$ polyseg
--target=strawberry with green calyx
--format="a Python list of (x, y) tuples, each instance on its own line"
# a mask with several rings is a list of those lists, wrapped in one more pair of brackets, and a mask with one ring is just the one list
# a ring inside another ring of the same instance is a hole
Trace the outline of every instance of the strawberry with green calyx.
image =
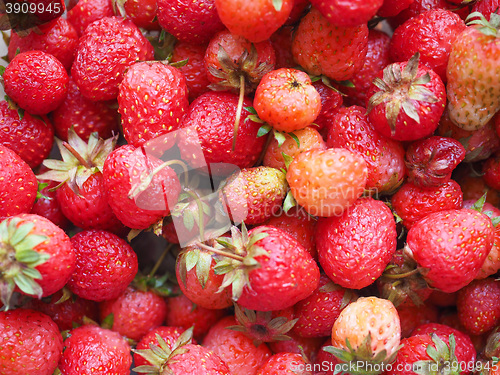
[(11, 295), (17, 287), (22, 293), (40, 298), (50, 295), (63, 288), (75, 269), (76, 256), (68, 237), (61, 229), (47, 219), (37, 215), (25, 215), (8, 218), (0, 223), (0, 297), (3, 304), (8, 308)]
[(439, 120), (444, 111), (446, 100), (445, 86), (439, 76), (432, 70), (419, 63), (420, 54), (417, 52), (409, 61), (401, 63), (395, 63), (388, 66), (378, 73), (369, 90), (367, 104), (367, 112), (369, 120), (379, 132), (385, 136), (396, 140), (407, 141), (419, 139), (431, 135), (438, 126)]
[(123, 227), (114, 214), (108, 202), (108, 196), (104, 186), (103, 169), (104, 163), (107, 157), (115, 147), (118, 135), (103, 141), (95, 132), (90, 137), (88, 142), (84, 142), (73, 129), (69, 129), (68, 134), (68, 143), (55, 138), (63, 160), (46, 159), (43, 164), (50, 170), (37, 176), (40, 180), (49, 180), (58, 182), (57, 191), (57, 196), (62, 212), (73, 224), (84, 229), (100, 229), (114, 231), (121, 231)]

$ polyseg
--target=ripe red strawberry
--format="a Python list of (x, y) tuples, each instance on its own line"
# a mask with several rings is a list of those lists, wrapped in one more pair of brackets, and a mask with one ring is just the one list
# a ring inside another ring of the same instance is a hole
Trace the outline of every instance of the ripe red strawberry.
[(343, 148), (356, 153), (363, 157), (368, 168), (368, 176), (366, 184), (366, 189), (382, 194), (391, 192), (398, 188), (403, 181), (406, 175), (406, 169), (404, 161), (404, 147), (398, 142), (379, 134), (368, 120), (365, 108), (358, 106), (352, 106), (347, 108), (341, 108), (333, 118), (328, 131), (327, 144), (328, 148)]
[(292, 25), (296, 24), (308, 9), (310, 2), (309, 0), (293, 0), (293, 5), (292, 10), (289, 16), (289, 17), (285, 23), (285, 25)]
[(52, 115), (52, 119), (56, 134), (59, 139), (66, 141), (68, 140), (68, 131), (72, 128), (84, 141), (88, 141), (92, 132), (97, 132), (101, 138), (107, 139), (118, 133), (118, 113), (110, 103), (92, 101), (82, 96), (74, 80), (71, 76), (69, 80), (68, 91), (66, 97), (60, 106), (53, 111)]
[(287, 186), (285, 174), (281, 171), (274, 168), (261, 166), (253, 168), (247, 168), (233, 174), (226, 180), (225, 184), (219, 192), (219, 198), (225, 209), (233, 222), (238, 224), (243, 222), (248, 225), (252, 225), (261, 224), (275, 214), (281, 207), (287, 192)]
[(204, 348), (211, 350), (221, 358), (227, 365), (230, 370), (232, 375), (243, 375), (254, 374), (272, 355), (270, 350), (265, 343), (255, 346), (251, 338), (242, 333), (226, 328), (239, 324), (233, 316), (229, 316), (222, 319), (213, 326), (209, 330), (203, 341)]
[(412, 305), (404, 304), (397, 307), (398, 315), (400, 319), (401, 327), (401, 337), (409, 337), (414, 329), (421, 325), (431, 323), (436, 323), (438, 320), (438, 315), (439, 311), (437, 307), (432, 304), (426, 302), (419, 305)]
[[(263, 159), (263, 165), (279, 169), (286, 169), (286, 164), (283, 153), (293, 159), (294, 157), (303, 152), (314, 149), (326, 150), (326, 144), (315, 126), (310, 126), (294, 132), (295, 138), (288, 134), (284, 135), (285, 139), (281, 146), (275, 136), (270, 141)], [(298, 139), (298, 143), (295, 139), (294, 138)]]
[(167, 216), (176, 202), (181, 189), (179, 181), (174, 170), (167, 166), (163, 167), (153, 176), (149, 186), (143, 186), (145, 179), (152, 174), (155, 168), (159, 167), (162, 163), (159, 159), (143, 154), (143, 149), (136, 149), (129, 144), (118, 148), (109, 154), (105, 161), (103, 168), (104, 185), (109, 197), (109, 204), (117, 218), (125, 225), (134, 229), (145, 229)]
[(119, 87), (118, 102), (124, 136), (128, 143), (136, 147), (142, 146), (148, 141), (166, 134), (180, 127), (180, 123), (189, 106), (187, 88), (185, 78), (178, 69), (160, 62), (140, 62), (131, 66), (124, 75)]
[(409, 182), (405, 184), (392, 196), (391, 201), (392, 207), (396, 213), (402, 220), (404, 226), (409, 229), (418, 221), (431, 213), (453, 209), (462, 209), (463, 195), (459, 185), (456, 181), (451, 180), (436, 187), (420, 188)]
[(40, 32), (31, 31), (27, 36), (21, 36), (14, 32), (11, 33), (10, 41), (8, 47), (8, 56), (9, 60), (13, 59), (17, 53), (21, 53), (36, 50), (42, 51), (52, 55), (63, 64), (66, 70), (69, 70), (73, 62), (78, 41), (78, 35), (72, 24), (62, 17), (59, 17), (55, 22), (39, 26)]
[(432, 70), (419, 63), (419, 53), (417, 53), (407, 62), (391, 64), (378, 73), (368, 92), (367, 109), (369, 119), (377, 131), (389, 138), (403, 141), (416, 140), (431, 135), (437, 127), (445, 106), (446, 100), (445, 86), (437, 74)]
[(421, 14), (407, 21), (396, 29), (391, 40), (390, 49), (390, 56), (393, 61), (408, 61), (416, 52), (420, 52), (420, 63), (425, 65), (439, 75), (443, 82), (446, 82), (446, 70), (451, 49), (452, 44), (460, 33), (465, 30), (466, 26), (463, 20), (456, 14), (451, 11), (440, 9), (435, 9)]
[(148, 40), (143, 36), (138, 28), (130, 20), (117, 17), (106, 17), (92, 23), (85, 31), (79, 41), (75, 59), (71, 69), (71, 74), (83, 96), (94, 101), (116, 99), (119, 91), (118, 87), (127, 68), (138, 60), (153, 60), (153, 48)]
[(395, 221), (391, 211), (383, 202), (368, 198), (360, 198), (351, 207), (340, 216), (334, 216), (327, 218), (320, 218), (317, 223), (316, 234), (316, 239), (319, 261), (328, 277), (334, 282), (346, 288), (361, 289), (371, 284), (381, 275), (396, 249), (396, 241), (397, 237)]
[(57, 366), (63, 350), (63, 341), (56, 324), (45, 314), (35, 311), (27, 309), (16, 309), (9, 311), (4, 311), (0, 312), (0, 336), (2, 337), (0, 363), (0, 372), (4, 375), (14, 375), (23, 373), (27, 374), (52, 375)]
[(267, 0), (260, 0), (252, 2), (248, 2), (244, 0), (215, 0), (217, 11), (223, 24), (234, 34), (242, 36), (252, 42), (257, 43), (266, 40), (287, 21), (293, 6), (293, 0), (281, 0), (277, 1)]
[(306, 365), (307, 363), (304, 358), (300, 354), (292, 353), (278, 353), (269, 358), (257, 372), (256, 375), (285, 375), (287, 374), (312, 375), (312, 372), (306, 370)]
[(311, 4), (319, 10), (326, 19), (334, 25), (346, 27), (352, 27), (367, 23), (377, 12), (384, 2), (383, 0), (369, 0), (371, 1), (357, 0), (348, 2), (344, 2), (339, 0), (311, 0)]
[(70, 223), (68, 219), (63, 214), (58, 200), (56, 191), (48, 191), (53, 188), (54, 188), (59, 184), (53, 181), (43, 180), (39, 180), (39, 184), (49, 184), (43, 188), (39, 191), (41, 195), (36, 201), (31, 210), (30, 213), (45, 217), (58, 226), (65, 231)]
[(389, 17), (398, 15), (401, 12), (409, 7), (415, 0), (384, 0), (383, 5), (378, 9), (377, 15), (384, 17)]
[(40, 51), (30, 51), (17, 54), (7, 67), (3, 75), (5, 93), (21, 108), (33, 115), (41, 115), (46, 114), (57, 108), (63, 101), (67, 91), (68, 83), (68, 75), (63, 65), (53, 55)]
[(314, 75), (323, 75), (339, 81), (350, 79), (363, 65), (367, 50), (368, 29), (366, 24), (353, 27), (340, 27), (332, 25), (314, 6), (309, 13), (302, 19), (297, 29), (292, 46), (292, 51), (295, 61), (304, 68), (307, 73)]
[(465, 329), (469, 332), (476, 335), (485, 333), (496, 327), (500, 322), (500, 306), (499, 302), (500, 292), (500, 283), (496, 280), (492, 278), (485, 278), (485, 279), (473, 281), (458, 292), (457, 306), (460, 322)]
[(296, 334), (292, 330), (286, 334), (289, 338), (288, 340), (272, 342), (268, 344), (273, 353), (294, 353), (303, 355), (308, 358), (311, 362), (315, 361), (324, 342), (324, 338), (304, 338)]
[(457, 174), (457, 182), (459, 183), (463, 193), (463, 197), (464, 201), (469, 200), (477, 201), (486, 193), (486, 202), (496, 206), (500, 205), (500, 195), (498, 191), (489, 188), (484, 181), (483, 177), (477, 176), (477, 172), (470, 169), (470, 166), (464, 166), (460, 168)]
[(494, 229), (489, 217), (482, 213), (468, 209), (439, 211), (428, 215), (414, 224), (408, 233), (405, 251), (416, 261), (421, 273), (430, 286), (446, 292), (453, 292), (459, 290), (473, 280), (479, 271), (492, 247), (494, 238)]
[(76, 267), (68, 283), (69, 289), (78, 296), (93, 301), (103, 301), (117, 298), (127, 287), (136, 275), (138, 268), (137, 256), (131, 247), (126, 241), (111, 233), (101, 230), (84, 230), (71, 238), (71, 243), (76, 253)]
[(34, 174), (26, 162), (21, 159), (15, 152), (4, 146), (0, 145), (0, 219), (19, 214), (29, 212), (33, 206), (37, 195), (37, 181)]
[(254, 102), (254, 106), (260, 119), (266, 122), (275, 129), (279, 131), (290, 132), (302, 129), (312, 124), (319, 114), (321, 109), (321, 103), (320, 96), (314, 87), (309, 77), (306, 73), (294, 69), (282, 68), (270, 72), (265, 75), (260, 82), (255, 93)]
[(317, 127), (318, 131), (322, 134), (325, 139), (328, 132), (329, 127), (333, 118), (341, 107), (343, 103), (343, 99), (342, 95), (331, 87), (329, 87), (322, 82), (322, 80), (316, 80), (313, 84), (316, 89), (320, 95), (321, 99), (321, 109), (320, 113), (314, 122)]
[(363, 66), (349, 79), (354, 86), (355, 87), (341, 87), (340, 90), (347, 95), (346, 100), (348, 102), (356, 105), (365, 106), (368, 90), (373, 80), (379, 71), (386, 67), (390, 63), (389, 54), (389, 46), (391, 38), (384, 32), (374, 29), (370, 29), (368, 34), (367, 51)]
[(124, 14), (127, 18), (130, 18), (137, 27), (147, 30), (162, 30), (158, 22), (157, 11), (157, 2), (154, 0), (139, 1), (137, 0), (122, 0), (117, 3), (123, 2), (123, 6)]
[(366, 184), (368, 171), (366, 163), (362, 157), (358, 154), (342, 148), (334, 148), (325, 150), (310, 150), (296, 156), (289, 167), (286, 177), (291, 189), (293, 196), (299, 205), (303, 207), (309, 214), (319, 216), (332, 216), (340, 214), (357, 200), (363, 192)]
[(42, 119), (31, 116), (28, 112), (21, 113), (15, 109), (10, 108), (10, 104), (6, 101), (0, 101), (0, 134), (0, 144), (10, 149), (15, 152), (32, 168), (38, 167), (49, 154), (52, 148), (54, 132), (53, 126), (46, 118)]
[(167, 313), (167, 305), (163, 298), (152, 291), (143, 291), (129, 287), (115, 299), (100, 302), (100, 319), (103, 321), (111, 314), (113, 314), (111, 330), (117, 332), (126, 337), (137, 341), (141, 339), (149, 330), (157, 327), (164, 323)]
[(233, 238), (222, 243), (231, 253), (226, 256), (221, 256), (215, 269), (216, 273), (225, 274), (224, 281), (222, 287), (232, 286), (232, 292), (233, 300), (238, 302), (240, 306), (251, 310), (266, 311), (281, 310), (291, 306), (310, 295), (317, 287), (319, 280), (319, 269), (310, 254), (291, 236), (275, 227), (267, 226), (259, 226), (248, 232), (243, 228), (241, 232), (234, 227), (232, 229)]
[[(500, 94), (500, 88), (491, 74), (497, 69), (497, 61), (495, 57), (499, 52), (500, 44), (496, 33), (500, 25), (500, 15), (493, 13), (489, 22), (481, 15), (482, 19), (473, 21), (474, 25), (469, 27), (458, 36), (452, 46), (447, 71), (448, 84), (447, 85), (448, 105), (451, 120), (459, 127), (466, 130), (477, 130), (486, 125), (500, 108), (500, 102), (498, 98)], [(470, 16), (479, 16), (476, 12)]]
[(0, 223), (0, 242), (2, 246), (0, 253), (5, 260), (0, 267), (0, 282), (2, 287), (0, 296), (4, 305), (8, 306), (10, 297), (16, 286), (25, 294), (40, 298), (48, 296), (63, 288), (75, 269), (76, 256), (66, 233), (46, 218), (30, 214), (23, 214), (6, 219)]
[[(234, 166), (241, 168), (252, 167), (257, 161), (265, 145), (266, 137), (257, 137), (261, 124), (253, 121), (248, 117), (252, 114), (245, 109), (242, 109), (239, 130), (234, 134), (234, 125), (236, 117), (238, 102), (238, 95), (226, 92), (208, 92), (197, 98), (190, 106), (188, 112), (184, 118), (181, 125), (184, 130), (180, 136), (178, 143), (181, 152), (181, 156), (192, 168), (204, 168), (208, 165), (212, 174), (218, 175), (228, 175), (235, 170)], [(243, 102), (243, 107), (251, 107), (251, 99), (246, 98)], [(198, 157), (200, 145), (205, 158), (204, 162)], [(236, 133), (236, 138), (235, 146), (233, 151), (233, 137)]]
[(189, 101), (191, 102), (202, 94), (209, 91), (208, 85), (210, 84), (205, 69), (204, 57), (207, 46), (203, 44), (191, 44), (183, 42), (177, 42), (173, 50), (171, 62), (173, 63), (188, 60), (186, 64), (178, 68), (183, 74), (185, 78), (189, 96)]
[(482, 0), (484, 1), (479, 1), (472, 4), (472, 8), (471, 13), (476, 12), (483, 14), (486, 19), (489, 20), (492, 13), (497, 13), (498, 8), (500, 4), (499, 0)]
[(180, 41), (195, 44), (200, 44), (208, 42), (217, 32), (223, 30), (224, 26), (219, 17), (217, 12), (215, 0), (201, 0), (188, 2), (176, 0), (157, 0), (158, 9), (157, 14), (159, 25), (165, 30), (176, 37)]
[(74, 7), (68, 10), (67, 15), (67, 19), (75, 28), (79, 36), (83, 35), (87, 26), (96, 21), (106, 17), (110, 17), (114, 15), (112, 1), (110, 0), (79, 0)]
[(294, 61), (291, 49), (293, 38), (294, 26), (284, 26), (279, 29), (271, 36), (270, 40), (275, 51), (276, 58), (276, 62), (275, 69), (284, 68), (294, 68), (296, 65)]
[(94, 325), (85, 325), (70, 331), (68, 338), (64, 342), (65, 349), (63, 354), (59, 363), (59, 368), (62, 374), (67, 375), (87, 374), (104, 375), (114, 374), (117, 375), (129, 375), (132, 361), (132, 357), (130, 353), (130, 347), (126, 340), (117, 333)]
[(295, 315), (298, 319), (293, 328), (293, 332), (303, 337), (325, 337), (330, 335), (333, 325), (343, 309), (349, 304), (357, 299), (357, 295), (353, 292), (334, 284), (327, 276), (322, 275), (317, 289), (310, 296), (299, 302), (294, 306), (294, 311)]
[(465, 149), (459, 142), (454, 139), (446, 137), (434, 136), (411, 143), (407, 149), (405, 157), (405, 162), (408, 169), (408, 180), (417, 186), (425, 188), (430, 187), (436, 187), (449, 181), (453, 170), (465, 159)]
[(483, 177), (486, 183), (491, 187), (497, 190), (500, 190), (500, 176), (499, 163), (500, 159), (498, 154), (494, 156), (487, 159), (483, 165)]

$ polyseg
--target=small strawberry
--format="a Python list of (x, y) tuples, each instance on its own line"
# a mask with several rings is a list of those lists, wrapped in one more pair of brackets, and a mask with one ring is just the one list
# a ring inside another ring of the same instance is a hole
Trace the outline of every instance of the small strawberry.
[(271, 36), (270, 40), (275, 51), (276, 58), (276, 62), (275, 69), (284, 68), (294, 68), (296, 65), (294, 61), (291, 49), (293, 38), (294, 26), (284, 26), (279, 29)]
[(491, 187), (497, 190), (500, 190), (500, 174), (499, 163), (500, 159), (498, 154), (494, 156), (487, 159), (483, 165), (483, 177), (486, 183)]
[(289, 331), (286, 335), (290, 338), (282, 341), (278, 341), (267, 343), (273, 353), (292, 353), (301, 354), (304, 358), (308, 358), (311, 362), (315, 361), (315, 360), (318, 355), (322, 345), (324, 342), (324, 337), (318, 338), (305, 338), (294, 333), (294, 331)]
[(143, 36), (138, 28), (130, 20), (117, 17), (106, 17), (92, 23), (85, 31), (79, 41), (75, 59), (71, 69), (71, 74), (83, 96), (95, 101), (116, 99), (119, 92), (119, 85), (127, 68), (138, 60), (153, 60), (153, 48), (148, 40)]
[(70, 240), (76, 254), (76, 267), (67, 285), (71, 291), (82, 298), (95, 301), (103, 301), (117, 298), (127, 287), (136, 275), (138, 268), (137, 256), (131, 247), (126, 241), (111, 233), (100, 230), (86, 230), (76, 234)]
[[(402, 305), (397, 308), (399, 319), (400, 317), (401, 329), (401, 337), (409, 337), (414, 329), (421, 325), (431, 323), (436, 323), (438, 320), (438, 315), (439, 311), (437, 307), (429, 303), (423, 303), (420, 305)], [(430, 289), (427, 290), (431, 291)]]
[(337, 26), (352, 27), (367, 23), (377, 12), (385, 0), (369, 0), (371, 1), (357, 0), (348, 2), (344, 2), (340, 0), (311, 0), (311, 4), (319, 10), (328, 21)]
[(102, 18), (114, 16), (112, 1), (110, 0), (79, 0), (74, 7), (68, 10), (67, 15), (67, 19), (75, 28), (79, 36), (83, 35), (88, 25), (95, 21), (102, 19)]
[(324, 150), (310, 150), (296, 156), (289, 167), (286, 177), (293, 195), (298, 204), (304, 208), (309, 214), (326, 217), (340, 214), (357, 200), (363, 193), (367, 179), (367, 165), (363, 158), (358, 154), (342, 148), (335, 148)]
[(68, 75), (63, 65), (54, 56), (44, 52), (36, 50), (22, 53), (16, 55), (6, 68), (3, 76), (5, 93), (21, 108), (33, 115), (41, 115), (46, 114), (57, 108), (63, 101), (67, 91), (68, 83)]
[(79, 375), (83, 374), (104, 375), (114, 374), (115, 375), (126, 375), (130, 374), (130, 367), (132, 363), (132, 357), (130, 353), (130, 347), (126, 340), (117, 333), (94, 325), (85, 325), (70, 331), (68, 337), (64, 342), (65, 349), (63, 354), (59, 363), (59, 369), (63, 375)]
[(71, 222), (66, 218), (62, 212), (60, 204), (57, 198), (57, 192), (50, 189), (54, 188), (59, 184), (53, 181), (43, 180), (39, 180), (40, 186), (43, 186), (40, 184), (48, 184), (44, 187), (38, 192), (42, 195), (36, 201), (31, 210), (30, 213), (45, 217), (58, 226), (62, 229), (66, 230)]
[(384, 0), (382, 5), (378, 10), (377, 14), (382, 17), (390, 17), (398, 15), (401, 12), (409, 7), (415, 0)]
[(9, 311), (4, 311), (0, 312), (0, 336), (2, 337), (0, 363), (0, 372), (4, 375), (30, 374), (45, 375), (52, 375), (54, 371), (57, 367), (62, 354), (63, 346), (63, 342), (62, 337), (56, 324), (46, 315), (42, 313), (28, 309), (16, 309)]
[[(128, 143), (136, 147), (142, 146), (148, 141), (166, 134), (180, 127), (180, 123), (189, 106), (187, 88), (185, 79), (181, 72), (176, 68), (160, 62), (141, 62), (131, 65), (124, 75), (119, 87), (118, 102), (124, 136)], [(156, 82), (153, 86), (151, 82)]]
[(368, 29), (366, 24), (353, 27), (341, 27), (332, 25), (314, 6), (309, 13), (302, 19), (296, 31), (292, 46), (292, 51), (295, 61), (303, 67), (307, 73), (315, 75), (323, 75), (339, 81), (350, 79), (356, 71), (360, 70), (363, 65), (367, 50)]
[(278, 353), (269, 358), (257, 372), (256, 375), (284, 375), (288, 374), (295, 375), (312, 375), (312, 372), (306, 369), (306, 365), (307, 363), (304, 359), (300, 354), (292, 353)]
[(369, 90), (367, 104), (367, 111), (369, 119), (377, 131), (389, 138), (403, 141), (416, 140), (431, 135), (438, 126), (439, 120), (444, 111), (446, 100), (445, 86), (437, 74), (432, 70), (419, 63), (420, 56), (418, 52), (409, 61), (401, 63), (395, 63), (388, 66), (378, 73)]
[[(137, 0), (116, 0), (116, 7), (120, 10), (120, 13), (126, 17), (131, 19), (135, 25), (142, 29), (149, 30), (162, 30), (158, 22), (157, 9), (157, 2), (154, 0), (139, 1)], [(123, 14), (121, 11), (123, 9)]]
[(321, 99), (321, 110), (319, 114), (314, 123), (319, 131), (325, 139), (328, 132), (329, 127), (333, 118), (342, 106), (343, 102), (343, 96), (336, 90), (330, 85), (330, 87), (323, 83), (321, 79), (314, 82), (313, 84), (316, 89), (320, 95)]

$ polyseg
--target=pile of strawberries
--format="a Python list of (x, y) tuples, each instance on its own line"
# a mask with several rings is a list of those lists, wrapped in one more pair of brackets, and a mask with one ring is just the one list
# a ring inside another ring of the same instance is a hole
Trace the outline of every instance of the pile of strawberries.
[(8, 66), (0, 72), (6, 95), (0, 106), (0, 375), (126, 375), (130, 373), (168, 375), (330, 375), (334, 374), (433, 375), (500, 375), (500, 241), (500, 113), (500, 0), (81, 0), (61, 16), (43, 14), (50, 1), (30, 0), (38, 5), (38, 14), (7, 14), (12, 30), (8, 39)]

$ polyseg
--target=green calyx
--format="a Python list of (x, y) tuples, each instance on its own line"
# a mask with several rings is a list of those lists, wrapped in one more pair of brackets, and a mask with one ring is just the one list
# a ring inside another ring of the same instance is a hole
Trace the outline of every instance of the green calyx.
[(24, 293), (41, 298), (43, 292), (41, 286), (35, 281), (43, 278), (36, 267), (44, 263), (50, 258), (49, 254), (40, 253), (33, 249), (48, 239), (45, 235), (30, 234), (34, 226), (33, 222), (19, 225), (21, 218), (4, 219), (0, 224), (0, 299), (8, 310), (11, 296), (16, 286)]
[(439, 337), (433, 333), (431, 337), (435, 347), (431, 345), (428, 345), (426, 351), (431, 360), (422, 360), (414, 363), (412, 371), (417, 374), (422, 375), (437, 375), (441, 374), (452, 375), (458, 375), (462, 373), (460, 364), (455, 354), (456, 344), (455, 338), (452, 333), (449, 337), (449, 346)]
[(416, 101), (431, 103), (436, 103), (438, 99), (430, 90), (425, 87), (431, 80), (429, 72), (417, 78), (420, 55), (418, 51), (408, 62), (404, 69), (401, 69), (400, 63), (389, 64), (383, 71), (383, 79), (378, 77), (374, 79), (373, 83), (380, 91), (376, 92), (369, 100), (367, 110), (367, 114), (371, 112), (377, 105), (385, 104), (386, 117), (392, 133), (395, 134), (397, 119), (402, 109), (406, 115), (418, 123), (420, 123), (420, 117), (414, 103)]
[(500, 29), (500, 15), (495, 12), (490, 14), (490, 21), (486, 20), (483, 14), (479, 12), (473, 12), (466, 17), (466, 22), (467, 26), (477, 25), (477, 29), (483, 34), (489, 36), (496, 37), (500, 37), (499, 31)]
[(192, 327), (182, 333), (171, 349), (160, 335), (156, 334), (156, 338), (159, 344), (160, 345), (150, 344), (150, 349), (134, 350), (132, 351), (138, 354), (150, 362), (151, 365), (146, 365), (135, 367), (132, 371), (143, 374), (168, 375), (174, 375), (174, 373), (168, 366), (175, 361), (175, 357), (181, 354), (188, 352), (190, 350), (183, 347), (192, 343), (193, 327)]
[(197, 279), (202, 288), (204, 289), (208, 280), (212, 262), (212, 254), (195, 246), (187, 248), (179, 254), (177, 261), (179, 265), (179, 272), (181, 281), (186, 287), (186, 281), (187, 273), (193, 269), (195, 269)]

